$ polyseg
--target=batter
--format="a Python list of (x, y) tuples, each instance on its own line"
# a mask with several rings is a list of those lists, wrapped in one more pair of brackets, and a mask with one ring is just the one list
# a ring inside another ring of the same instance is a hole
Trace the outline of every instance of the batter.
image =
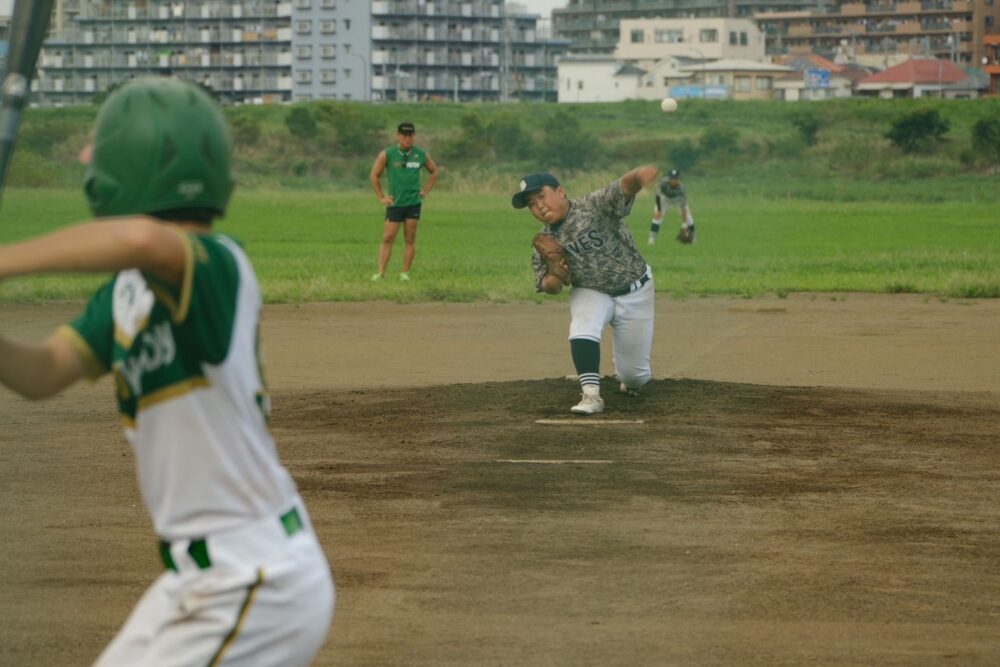
[(93, 145), (80, 154), (87, 165), (85, 190), (95, 221), (66, 228), (36, 239), (0, 248), (0, 278), (56, 271), (114, 272), (76, 320), (39, 344), (0, 339), (0, 382), (32, 399), (51, 397), (78, 380), (112, 373), (121, 421), (135, 455), (139, 488), (156, 534), (164, 572), (145, 593), (124, 626), (95, 663), (100, 667), (221, 665), (302, 666), (310, 664), (327, 635), (333, 611), (334, 591), (329, 567), (292, 478), (281, 464), (267, 426), (269, 404), (258, 358), (261, 293), (251, 263), (236, 241), (211, 232), (213, 219), (224, 214), (232, 191), (229, 136), (219, 107), (194, 84), (163, 78), (135, 80), (110, 95), (97, 117)]
[[(570, 409), (575, 414), (591, 415), (604, 411), (604, 401), (600, 394), (600, 344), (604, 326), (612, 326), (615, 370), (623, 393), (634, 397), (651, 378), (650, 360), (654, 326), (654, 285), (652, 271), (638, 251), (635, 240), (625, 222), (638, 191), (655, 181), (658, 172), (654, 165), (646, 165), (632, 170), (605, 187), (571, 201), (557, 179), (550, 173), (537, 173), (526, 176), (511, 201), (515, 208), (527, 208), (544, 226), (540, 233), (553, 236), (565, 249), (567, 267), (572, 277), (570, 299), (571, 321), (569, 335), (571, 354), (581, 387), (581, 401)], [(564, 287), (564, 280), (552, 272), (536, 250), (532, 259), (537, 291), (558, 295)]]

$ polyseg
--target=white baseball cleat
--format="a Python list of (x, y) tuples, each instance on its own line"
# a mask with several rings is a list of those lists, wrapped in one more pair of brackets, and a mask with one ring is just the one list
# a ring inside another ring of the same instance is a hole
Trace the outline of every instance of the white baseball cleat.
[(399, 277), (401, 281), (405, 282), (410, 280), (410, 276), (409, 278), (408, 272), (402, 272)]
[(626, 396), (633, 397), (638, 396), (640, 392), (640, 388), (632, 388), (628, 387), (625, 383), (620, 383), (620, 392)]
[(571, 413), (586, 415), (590, 415), (602, 412), (604, 408), (604, 400), (598, 395), (593, 395), (583, 394), (581, 402), (571, 408)]
[(383, 280), (384, 276), (385, 275), (381, 273), (377, 273), (373, 275), (371, 279), (373, 282), (377, 282)]

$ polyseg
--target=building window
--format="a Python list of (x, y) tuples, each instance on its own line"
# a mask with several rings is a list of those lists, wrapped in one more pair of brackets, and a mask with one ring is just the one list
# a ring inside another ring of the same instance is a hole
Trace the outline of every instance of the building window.
[(748, 44), (748, 36), (746, 32), (740, 32), (739, 35), (740, 41), (740, 45), (743, 46), (747, 46)]
[(306, 60), (311, 58), (312, 54), (312, 47), (309, 45), (303, 45), (296, 47), (296, 58)]
[(321, 79), (322, 83), (327, 84), (336, 84), (336, 70), (327, 69), (321, 71)]
[(336, 9), (336, 0), (321, 0), (320, 6), (324, 9)]
[(311, 34), (312, 28), (312, 21), (296, 21), (296, 32), (302, 35)]
[(657, 29), (654, 33), (654, 41), (657, 43), (680, 43), (684, 41), (683, 34), (683, 30), (679, 29)]
[(295, 8), (300, 9), (306, 10), (311, 9), (311, 0), (295, 0)]
[(765, 91), (772, 90), (773, 86), (773, 81), (772, 77), (764, 76), (758, 76), (756, 79), (756, 86), (757, 90), (761, 91)]
[(734, 87), (737, 92), (749, 92), (752, 90), (751, 85), (751, 77), (747, 76), (735, 76), (735, 83)]
[(644, 31), (640, 29), (636, 30), (632, 30), (630, 35), (631, 43), (636, 44), (640, 44), (644, 42)]
[(584, 81), (582, 80), (578, 80), (577, 83), (577, 89), (579, 90), (583, 90), (584, 86)]
[(344, 69), (344, 78), (347, 79), (351, 79), (351, 75), (352, 71), (351, 69)]
[(699, 41), (702, 43), (718, 43), (718, 31), (715, 29), (702, 29), (699, 33)]
[(336, 20), (325, 20), (320, 22), (320, 32), (324, 34), (336, 34)]
[(336, 45), (322, 45), (321, 48), (321, 52), (320, 54), (321, 58), (329, 60), (330, 59), (336, 59)]
[(312, 70), (296, 70), (295, 75), (295, 79), (296, 83), (304, 84), (308, 84), (312, 82)]
[(345, 55), (346, 54), (350, 54), (351, 52), (351, 44), (344, 44), (343, 46)]
[(349, 31), (351, 28), (351, 19), (344, 19), (344, 28)]

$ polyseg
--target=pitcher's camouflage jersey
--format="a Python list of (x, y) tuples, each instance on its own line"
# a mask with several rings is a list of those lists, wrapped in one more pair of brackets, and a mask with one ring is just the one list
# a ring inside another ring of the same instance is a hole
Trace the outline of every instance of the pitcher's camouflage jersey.
[[(571, 201), (569, 211), (561, 223), (543, 226), (541, 233), (553, 236), (564, 247), (572, 273), (574, 287), (584, 287), (607, 293), (621, 290), (644, 275), (647, 267), (646, 262), (639, 252), (634, 239), (624, 221), (631, 209), (635, 197), (625, 196), (618, 179), (606, 187)], [(532, 259), (537, 291), (542, 291), (541, 282), (546, 273), (546, 265), (536, 250)]]

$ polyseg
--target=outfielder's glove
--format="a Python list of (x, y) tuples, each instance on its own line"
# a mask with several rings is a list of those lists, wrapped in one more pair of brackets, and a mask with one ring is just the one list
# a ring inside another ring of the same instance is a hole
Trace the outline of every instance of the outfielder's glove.
[(572, 282), (571, 270), (566, 260), (565, 248), (555, 239), (551, 236), (539, 233), (535, 235), (532, 242), (534, 247), (547, 267), (547, 273), (558, 277), (565, 284), (569, 286)]
[(683, 244), (690, 244), (694, 242), (694, 231), (693, 226), (689, 227), (682, 227), (678, 233), (676, 237), (677, 241)]

